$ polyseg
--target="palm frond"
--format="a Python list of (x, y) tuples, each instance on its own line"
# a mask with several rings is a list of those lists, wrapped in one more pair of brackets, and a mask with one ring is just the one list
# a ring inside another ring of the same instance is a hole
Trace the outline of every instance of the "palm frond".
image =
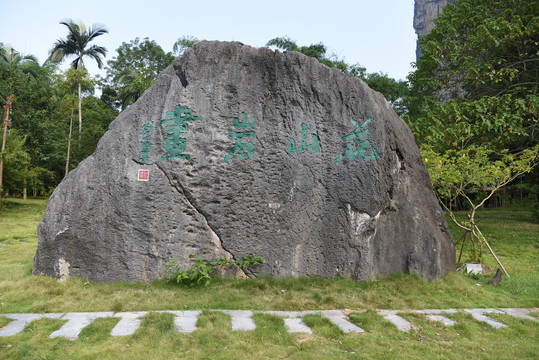
[(84, 66), (84, 57), (89, 57), (94, 59), (97, 63), (100, 69), (103, 65), (102, 57), (106, 56), (106, 48), (95, 45), (88, 47), (89, 43), (95, 38), (109, 32), (101, 25), (94, 25), (87, 29), (83, 22), (77, 23), (70, 19), (59, 22), (68, 28), (68, 33), (65, 39), (60, 39), (54, 44), (49, 60), (59, 62), (69, 57), (75, 56), (75, 59), (70, 64), (76, 69)]
[(106, 48), (102, 47), (103, 46), (92, 45), (92, 46), (85, 50), (83, 54), (84, 57), (84, 55), (92, 58), (97, 62), (99, 68), (101, 69), (103, 65), (102, 57), (105, 57), (107, 52)]
[(99, 36), (106, 34), (108, 34), (108, 30), (101, 24), (94, 24), (94, 25), (90, 27), (87, 34), (88, 34), (88, 42), (92, 41), (94, 39)]

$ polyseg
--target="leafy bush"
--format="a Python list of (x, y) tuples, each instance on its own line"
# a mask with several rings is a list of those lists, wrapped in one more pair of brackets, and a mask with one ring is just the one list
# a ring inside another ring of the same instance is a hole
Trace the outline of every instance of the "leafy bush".
[(178, 260), (174, 259), (166, 263), (166, 276), (167, 281), (175, 281), (179, 284), (194, 286), (203, 284), (205, 287), (210, 283), (212, 276), (217, 269), (222, 269), (231, 266), (241, 269), (245, 269), (249, 266), (267, 262), (261, 257), (253, 254), (243, 255), (241, 260), (235, 260), (223, 258), (218, 259), (214, 258), (206, 260), (194, 253), (190, 255), (194, 258), (195, 262), (192, 266), (187, 269), (181, 269)]

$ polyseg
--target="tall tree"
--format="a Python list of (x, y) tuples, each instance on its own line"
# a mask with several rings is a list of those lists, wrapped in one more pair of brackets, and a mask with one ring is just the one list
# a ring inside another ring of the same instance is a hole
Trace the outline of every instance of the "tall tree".
[(402, 117), (408, 116), (409, 110), (409, 103), (410, 91), (408, 81), (396, 80), (381, 72), (375, 73), (366, 73), (366, 72), (358, 76), (369, 85), (370, 88), (383, 94), (398, 115)]
[[(538, 120), (539, 98), (539, 58), (537, 48), (539, 33), (539, 9), (534, 1), (512, 0), (460, 0), (446, 6), (438, 18), (434, 29), (420, 39), (421, 56), (416, 65), (417, 69), (409, 78), (417, 112), (410, 120), (410, 125), (421, 145), (421, 151), (428, 168), (435, 190), (455, 223), (467, 232), (460, 240), (462, 250), (468, 236), (472, 247), (472, 260), (481, 260), (483, 244), (490, 246), (480, 231), (474, 218), (476, 211), (500, 189), (522, 175), (533, 172), (539, 162)], [(469, 210), (468, 220), (459, 223), (451, 212), (451, 204), (460, 198)]]
[(99, 141), (107, 130), (111, 122), (115, 119), (118, 114), (119, 113), (99, 98), (91, 95), (84, 98), (82, 104), (82, 108), (88, 121), (88, 125), (86, 126), (82, 137), (80, 146), (73, 150), (72, 167), (76, 167), (82, 161), (94, 152)]
[(69, 128), (65, 167), (65, 175), (67, 175), (70, 169), (71, 144), (72, 142), (72, 130), (74, 111), (77, 102), (76, 89), (81, 83), (83, 92), (88, 89), (92, 88), (92, 81), (88, 80), (86, 76), (83, 68), (76, 69), (72, 67), (67, 70), (67, 71), (54, 75), (54, 86), (56, 87), (59, 106), (59, 109), (64, 115), (68, 110), (69, 114)]
[[(33, 185), (34, 193), (38, 192), (45, 195), (61, 180), (63, 173), (60, 166), (66, 160), (63, 152), (66, 128), (60, 113), (60, 107), (58, 103), (57, 89), (52, 80), (55, 69), (52, 63), (47, 63), (43, 66), (39, 66), (33, 56), (24, 56), (8, 46), (4, 46), (0, 51), (0, 96), (4, 98), (14, 94), (12, 109), (10, 113), (10, 127), (7, 133), (7, 142), (14, 138), (13, 131), (25, 140), (22, 144), (22, 150), (28, 154), (29, 158), (24, 174), (30, 176), (27, 181), (14, 181), (9, 180), (16, 173), (7, 168), (6, 181), (10, 182), (11, 189), (24, 193), (24, 189), (14, 189), (14, 185)], [(52, 176), (50, 172), (42, 171), (46, 168), (54, 172)], [(6, 149), (10, 149), (9, 143)]]
[[(39, 66), (35, 57), (31, 55), (23, 55), (8, 45), (0, 44), (0, 65), (2, 73), (6, 75), (1, 77), (7, 80), (1, 92), (6, 92), (12, 95), (6, 95), (5, 100), (0, 94), (0, 99), (3, 100), (5, 117), (3, 123), (2, 146), (0, 154), (0, 210), (1, 208), (1, 196), (3, 181), (4, 159), (5, 154), (8, 129), (10, 122), (11, 110), (16, 86), (17, 78), (21, 78), (20, 74), (36, 78)], [(26, 194), (26, 187), (23, 192)]]
[(416, 65), (417, 69), (410, 77), (412, 88), (422, 110), (417, 119), (413, 119), (411, 126), (421, 142), (429, 140), (439, 151), (458, 146), (462, 148), (474, 143), (484, 143), (494, 150), (505, 149), (520, 150), (534, 146), (537, 142), (539, 98), (539, 56), (537, 52), (537, 43), (539, 36), (539, 9), (535, 1), (509, 0), (461, 0), (446, 6), (436, 21), (436, 26), (431, 32), (420, 39), (421, 56)]
[(13, 94), (6, 99), (0, 98), (3, 100), (4, 104), (5, 120), (4, 118), (2, 133), (2, 145), (0, 151), (0, 211), (2, 208), (1, 202), (3, 190), (3, 179), (4, 157), (4, 153), (6, 148), (7, 132), (9, 124), (9, 117), (12, 101), (14, 96)]
[(39, 65), (35, 56), (31, 55), (24, 55), (15, 50), (11, 46), (0, 43), (0, 65), (6, 72), (5, 79), (7, 82), (4, 86), (4, 90), (10, 93), (14, 93), (15, 82), (18, 75), (23, 74), (33, 78), (36, 78), (38, 74)]
[(107, 62), (106, 70), (109, 87), (105, 87), (103, 94), (108, 98), (108, 102), (118, 102), (123, 109), (138, 99), (142, 94), (149, 87), (160, 72), (174, 62), (174, 55), (169, 52), (165, 52), (155, 41), (145, 38), (141, 41), (138, 37), (128, 43), (123, 42), (117, 50), (117, 55)]
[(16, 68), (23, 71), (22, 72), (30, 75), (33, 77), (37, 77), (37, 69), (39, 65), (35, 56), (31, 55), (24, 55), (20, 53), (14, 49), (9, 45), (5, 45), (0, 42), (0, 65), (6, 66), (10, 71), (14, 71)]
[[(2, 189), (1, 193), (8, 189), (16, 189), (20, 191), (25, 185), (25, 173), (28, 169), (30, 157), (24, 149), (25, 138), (17, 134), (17, 132), (12, 130), (8, 132), (4, 130), (3, 134), (3, 138), (6, 139), (6, 134), (10, 141), (3, 143), (2, 156), (0, 164), (1, 165), (5, 164), (5, 173), (2, 165), (0, 168), (0, 186)], [(0, 197), (0, 205), (1, 203), (1, 195)]]
[[(51, 60), (60, 62), (69, 57), (75, 57), (71, 64), (75, 68), (84, 67), (84, 59), (89, 58), (94, 59), (101, 70), (103, 65), (102, 58), (106, 56), (107, 49), (98, 45), (89, 45), (96, 37), (109, 33), (102, 25), (95, 24), (91, 27), (87, 29), (83, 22), (77, 24), (72, 20), (68, 20), (59, 23), (68, 28), (68, 34), (66, 38), (57, 40), (52, 49), (50, 55)], [(81, 83), (79, 82), (78, 90), (79, 106), (79, 145), (82, 131), (82, 106)]]

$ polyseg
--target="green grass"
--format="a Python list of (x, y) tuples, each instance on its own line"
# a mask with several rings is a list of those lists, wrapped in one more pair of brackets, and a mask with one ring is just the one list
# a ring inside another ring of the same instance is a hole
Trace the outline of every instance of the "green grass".
[(2, 205), (3, 209), (0, 213), (0, 243), (16, 245), (22, 242), (37, 242), (37, 225), (43, 216), (46, 206), (46, 200), (33, 199), (24, 201), (19, 199), (2, 199)]
[[(0, 313), (25, 313), (105, 311), (196, 310), (221, 309), (290, 310), (354, 309), (367, 311), (352, 314), (350, 318), (367, 332), (362, 334), (344, 334), (335, 325), (316, 315), (307, 316), (304, 320), (314, 334), (290, 334), (285, 330), (283, 319), (269, 315), (255, 314), (256, 331), (230, 331), (230, 318), (222, 313), (203, 311), (194, 333), (182, 334), (174, 332), (171, 314), (149, 313), (134, 336), (112, 337), (108, 335), (119, 319), (100, 319), (85, 328), (77, 340), (51, 339), (47, 336), (62, 326), (63, 320), (43, 319), (32, 323), (17, 336), (0, 338), (0, 358), (19, 359), (170, 359), (389, 359), (393, 358), (410, 359), (533, 359), (539, 357), (539, 325), (530, 321), (502, 315), (491, 315), (510, 327), (496, 330), (462, 312), (451, 316), (457, 323), (452, 327), (445, 327), (440, 323), (429, 322), (425, 317), (406, 313), (401, 315), (410, 320), (415, 327), (412, 331), (402, 332), (375, 313), (374, 309), (401, 309), (508, 307), (539, 308), (539, 269), (538, 242), (539, 226), (531, 221), (531, 212), (517, 209), (483, 211), (480, 227), (510, 274), (512, 279), (504, 278), (497, 288), (487, 285), (498, 266), (489, 254), (485, 255), (486, 275), (468, 275), (460, 271), (449, 274), (440, 281), (424, 281), (413, 275), (397, 274), (384, 279), (361, 282), (345, 279), (302, 278), (230, 280), (214, 279), (208, 287), (181, 287), (161, 281), (146, 283), (98, 283), (77, 278), (61, 282), (46, 277), (30, 275), (37, 243), (36, 228), (45, 208), (45, 201), (5, 199), (5, 209), (0, 215), (0, 242), (7, 246), (0, 246)], [(458, 230), (451, 226), (455, 240), (459, 237)], [(0, 328), (10, 321), (0, 317)]]
[[(539, 270), (538, 256), (539, 244), (539, 225), (533, 221), (531, 211), (518, 208), (511, 209), (489, 209), (480, 211), (476, 215), (476, 221), (481, 219), (478, 226), (510, 275), (513, 272), (519, 274), (538, 274)], [(485, 246), (484, 251), (484, 262), (488, 270), (495, 271), (499, 267)], [(459, 239), (464, 231), (450, 223), (451, 232), (455, 241)], [(457, 219), (462, 221), (467, 218), (465, 212), (458, 212)], [(466, 260), (466, 253), (462, 256), (462, 260)]]

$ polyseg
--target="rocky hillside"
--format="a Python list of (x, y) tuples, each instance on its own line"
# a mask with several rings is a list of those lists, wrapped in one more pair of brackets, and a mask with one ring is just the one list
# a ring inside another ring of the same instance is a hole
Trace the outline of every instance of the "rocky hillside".
[[(446, 4), (455, 2), (455, 0), (415, 0), (414, 13), (414, 20), (413, 25), (416, 33), (418, 37), (430, 32), (434, 26), (434, 20), (441, 14), (443, 6), (447, 5)], [(420, 50), (417, 46), (416, 51), (416, 61), (420, 55)]]

